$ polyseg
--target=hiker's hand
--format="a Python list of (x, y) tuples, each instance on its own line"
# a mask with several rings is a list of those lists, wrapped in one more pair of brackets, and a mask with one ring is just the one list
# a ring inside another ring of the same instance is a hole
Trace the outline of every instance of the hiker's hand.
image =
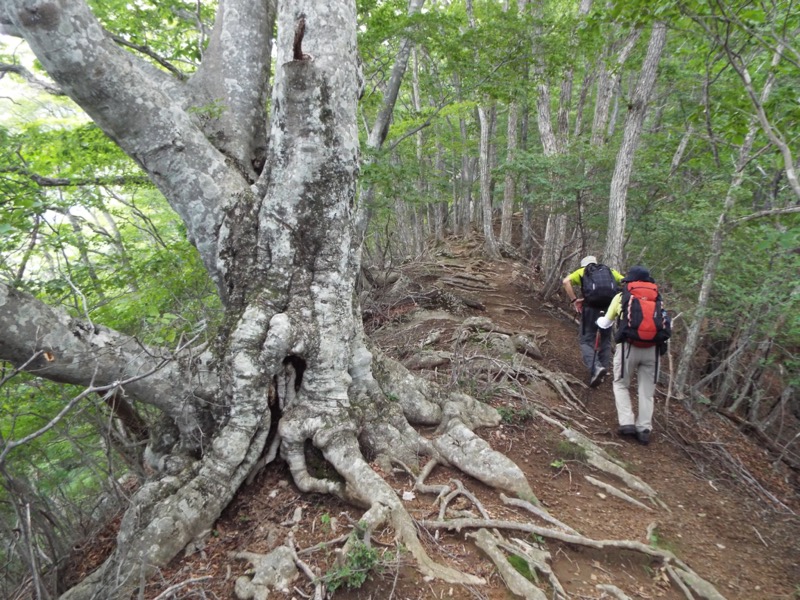
[(577, 298), (573, 301), (573, 305), (577, 313), (582, 313), (583, 302), (583, 298)]
[(612, 321), (606, 317), (604, 316), (600, 316), (596, 321), (596, 325), (601, 329), (607, 329), (612, 326)]

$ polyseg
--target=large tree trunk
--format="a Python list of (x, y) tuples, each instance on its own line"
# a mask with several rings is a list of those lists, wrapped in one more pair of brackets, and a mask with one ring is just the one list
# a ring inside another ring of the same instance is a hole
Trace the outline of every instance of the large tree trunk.
[(628, 187), (633, 167), (633, 160), (647, 109), (648, 101), (656, 79), (658, 65), (666, 42), (666, 25), (662, 22), (654, 22), (647, 53), (634, 91), (631, 98), (625, 124), (622, 143), (618, 152), (611, 184), (609, 203), (608, 233), (604, 255), (604, 261), (611, 265), (622, 265), (626, 219), (627, 215), (626, 202)]
[[(416, 379), (396, 363), (367, 351), (354, 284), (360, 267), (361, 207), (355, 202), (359, 147), (356, 120), (358, 89), (355, 1), (279, 2), (269, 143), (259, 134), (270, 64), (271, 2), (221, 1), (212, 44), (196, 77), (183, 84), (116, 47), (82, 1), (10, 0), (0, 9), (26, 40), (51, 76), (151, 177), (180, 217), (219, 291), (226, 317), (213, 354), (186, 346), (177, 349), (143, 348), (137, 340), (50, 309), (29, 297), (0, 284), (0, 358), (55, 380), (92, 386), (91, 391), (123, 390), (130, 399), (158, 407), (175, 425), (179, 439), (168, 447), (151, 440), (150, 459), (158, 474), (137, 491), (119, 529), (117, 549), (97, 571), (65, 595), (69, 600), (125, 597), (146, 577), (208, 531), (267, 448), (278, 443), (296, 484), (303, 491), (335, 494), (367, 509), (362, 519), (370, 529), (390, 524), (425, 574), (462, 584), (482, 581), (429, 560), (396, 493), (362, 458), (361, 445), (383, 466), (395, 459), (412, 466), (424, 455), (457, 467), (487, 484), (521, 496), (533, 493), (519, 468), (471, 433), (475, 427), (500, 423), (496, 411), (465, 396), (446, 394)], [(232, 113), (213, 123), (195, 117), (191, 107), (214, 93), (222, 80), (235, 99), (225, 106)], [(304, 448), (310, 441), (341, 476), (337, 481), (312, 477), (306, 466)], [(410, 424), (439, 425), (436, 437), (425, 439)], [(281, 394), (271, 406), (269, 388), (274, 381)], [(276, 418), (279, 438), (269, 438)]]

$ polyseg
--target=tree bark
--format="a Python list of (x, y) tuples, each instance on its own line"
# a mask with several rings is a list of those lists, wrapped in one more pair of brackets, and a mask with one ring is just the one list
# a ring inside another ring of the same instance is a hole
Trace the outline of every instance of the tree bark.
[[(503, 244), (511, 245), (512, 237), (512, 217), (516, 193), (516, 177), (510, 169), (505, 173), (503, 199), (501, 216), (500, 240)], [(519, 107), (516, 102), (512, 102), (509, 106), (508, 110), (507, 131), (507, 147), (506, 162), (512, 165), (516, 156), (518, 140), (518, 115)]]
[[(570, 64), (565, 71), (561, 84), (557, 117), (557, 126), (554, 131), (552, 123), (550, 88), (546, 78), (544, 67), (544, 58), (535, 51), (534, 72), (539, 83), (537, 87), (537, 121), (545, 157), (554, 157), (565, 153), (569, 142), (569, 118), (572, 102), (572, 92), (574, 73), (574, 66)], [(567, 236), (567, 227), (566, 200), (558, 189), (557, 181), (553, 185), (556, 195), (551, 200), (545, 230), (541, 261), (544, 283), (542, 296), (547, 299), (552, 293), (561, 277)], [(591, 0), (582, 0), (578, 10), (579, 18), (585, 16), (591, 8)], [(535, 10), (538, 15), (543, 14), (543, 7), (540, 3)], [(536, 37), (541, 36), (541, 31), (539, 27), (535, 32)], [(569, 41), (570, 45), (575, 44), (572, 35)]]
[(623, 254), (627, 213), (626, 200), (635, 151), (639, 140), (651, 92), (655, 83), (658, 65), (666, 42), (666, 25), (662, 22), (654, 22), (647, 53), (636, 86), (632, 95), (625, 123), (622, 143), (618, 152), (611, 184), (609, 203), (608, 233), (604, 255), (604, 260), (607, 264), (616, 265), (624, 264)]
[[(69, 600), (127, 597), (143, 579), (168, 562), (189, 543), (205, 536), (271, 442), (277, 441), (297, 487), (304, 492), (329, 493), (366, 508), (362, 519), (371, 530), (389, 524), (426, 576), (473, 585), (483, 580), (431, 561), (419, 541), (412, 521), (396, 494), (360, 453), (363, 445), (386, 469), (393, 459), (412, 466), (424, 455), (454, 466), (487, 484), (524, 497), (533, 493), (521, 470), (472, 432), (473, 428), (499, 424), (499, 413), (487, 406), (416, 379), (398, 364), (368, 350), (355, 291), (363, 232), (363, 207), (355, 203), (359, 148), (356, 114), (359, 84), (356, 48), (356, 8), (353, 0), (280, 2), (277, 11), (276, 66), (263, 168), (253, 184), (261, 154), (258, 144), (264, 115), (260, 113), (270, 60), (269, 41), (273, 25), (267, 3), (221, 0), (211, 45), (203, 59), (210, 62), (187, 82), (155, 69), (116, 47), (82, 0), (8, 0), (1, 16), (23, 35), (49, 74), (148, 175), (178, 214), (219, 292), (225, 315), (213, 352), (185, 343), (172, 350), (144, 347), (135, 340), (94, 323), (71, 318), (0, 284), (0, 357), (53, 380), (116, 390), (121, 384), (132, 399), (154, 405), (176, 424), (179, 439), (153, 460), (158, 472), (137, 491), (121, 523), (115, 551), (99, 569), (63, 596)], [(218, 98), (212, 71), (226, 78), (220, 101), (235, 117), (207, 122), (194, 111), (196, 98)], [(306, 466), (304, 448), (308, 441), (318, 448), (342, 480), (314, 478)], [(269, 387), (275, 381), (294, 381), (271, 407)], [(439, 426), (433, 439), (425, 438), (412, 429), (413, 422)], [(276, 441), (270, 438), (273, 413), (278, 420)], [(235, 48), (244, 39), (260, 48)], [(248, 30), (253, 38), (229, 34)]]
[(484, 251), (488, 257), (499, 258), (499, 251), (493, 229), (493, 207), (491, 167), (491, 140), (496, 118), (496, 108), (493, 104), (490, 108), (479, 106), (478, 110), (480, 126), (480, 143), (479, 160), (481, 200), (484, 241)]

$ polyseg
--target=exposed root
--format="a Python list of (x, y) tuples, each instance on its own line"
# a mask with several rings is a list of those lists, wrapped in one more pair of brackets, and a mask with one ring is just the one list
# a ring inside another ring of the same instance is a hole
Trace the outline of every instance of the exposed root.
[(510, 498), (501, 493), (501, 500), (506, 504), (523, 508), (547, 522), (560, 528), (569, 533), (578, 535), (579, 533), (571, 527), (565, 524), (553, 517), (544, 509), (531, 503), (521, 499)]
[(425, 575), (453, 583), (468, 585), (476, 585), (485, 583), (483, 579), (459, 571), (438, 563), (430, 558), (420, 542), (415, 525), (393, 489), (360, 456), (358, 445), (353, 437), (342, 436), (322, 448), (326, 458), (337, 471), (346, 481), (346, 499), (370, 499), (369, 508), (360, 520), (368, 531), (373, 531), (388, 524), (392, 526), (398, 539), (406, 548), (416, 561), (419, 569)]
[(559, 421), (541, 413), (537, 413), (538, 417), (559, 428), (563, 436), (586, 451), (588, 464), (602, 471), (613, 475), (625, 483), (629, 488), (645, 495), (652, 501), (657, 503), (666, 508), (662, 501), (656, 498), (656, 491), (644, 481), (628, 472), (624, 466), (582, 434), (570, 428)]
[(489, 518), (489, 516), (482, 504), (477, 498), (476, 496), (464, 488), (463, 483), (455, 479), (450, 481), (457, 487), (441, 501), (439, 516), (440, 520), (444, 518), (449, 503), (458, 496), (462, 495), (469, 499), (473, 503), (484, 518)]
[(306, 575), (314, 586), (314, 600), (323, 600), (325, 595), (324, 590), (319, 573), (316, 572), (298, 556), (293, 534), (294, 533), (290, 532), (287, 539), (286, 545), (289, 549), (297, 567)]
[(400, 461), (394, 460), (393, 462), (401, 467), (403, 471), (415, 480), (414, 490), (423, 493), (434, 494), (442, 498), (450, 491), (450, 487), (446, 485), (430, 485), (423, 483), (432, 470), (440, 464), (438, 460), (433, 459), (427, 462), (417, 477), (409, 467)]
[(183, 588), (206, 581), (213, 578), (210, 576), (201, 576), (203, 577), (191, 578), (179, 583), (170, 586), (152, 600), (167, 600), (168, 598), (175, 597), (175, 592)]
[(539, 547), (530, 544), (518, 538), (514, 538), (512, 543), (505, 542), (501, 544), (507, 551), (524, 556), (531, 571), (535, 570), (541, 573), (548, 578), (549, 583), (555, 592), (555, 597), (559, 597), (567, 598), (568, 595), (561, 584), (558, 578), (550, 566), (551, 557), (550, 553)]
[(660, 560), (666, 565), (672, 566), (676, 574), (687, 586), (701, 597), (707, 600), (725, 600), (723, 596), (708, 582), (700, 577), (696, 573), (669, 551), (655, 548), (634, 540), (596, 540), (580, 535), (568, 534), (563, 532), (526, 523), (519, 523), (511, 521), (491, 519), (454, 519), (447, 521), (433, 521), (425, 520), (420, 522), (421, 526), (437, 529), (442, 528), (459, 532), (464, 528), (475, 529), (484, 528), (505, 529), (525, 532), (570, 544), (580, 545), (601, 550), (611, 548), (635, 551)]
[(613, 585), (607, 584), (598, 584), (595, 588), (610, 595), (617, 600), (631, 600), (630, 597), (617, 587)]
[(500, 490), (504, 490), (522, 498), (535, 498), (533, 491), (520, 468), (512, 461), (504, 455), (491, 449), (488, 443), (476, 435), (461, 422), (453, 421), (445, 433), (434, 440), (435, 447), (449, 463), (486, 484)]
[(684, 566), (674, 566), (669, 572), (674, 574), (695, 594), (700, 598), (704, 600), (725, 600), (725, 597), (718, 592), (711, 583), (703, 579), (693, 571)]
[(505, 584), (512, 593), (528, 600), (547, 600), (547, 595), (516, 570), (499, 547), (499, 540), (485, 529), (479, 529), (476, 533), (466, 536), (474, 538), (478, 547), (492, 560)]
[(615, 487), (611, 485), (596, 479), (590, 476), (586, 475), (585, 478), (588, 482), (604, 490), (610, 494), (644, 510), (648, 511), (652, 511), (652, 508), (642, 503)]
[(675, 569), (671, 566), (667, 564), (666, 571), (671, 580), (683, 593), (687, 600), (695, 600), (693, 595), (690, 590), (683, 581), (683, 580), (677, 573)]
[[(504, 455), (493, 450), (486, 441), (474, 434), (473, 429), (484, 426), (497, 426), (500, 422), (500, 415), (495, 409), (464, 394), (445, 392), (433, 384), (413, 376), (400, 363), (381, 356), (377, 361), (381, 368), (376, 370), (376, 378), (387, 395), (396, 399), (407, 420), (413, 424), (415, 418), (424, 417), (424, 423), (438, 425), (437, 436), (431, 440), (433, 451), (428, 453), (433, 457), (439, 458), (492, 487), (503, 490), (521, 497), (533, 498), (533, 492), (521, 469)], [(409, 402), (417, 398), (425, 410), (422, 416), (416, 402)], [(402, 462), (408, 465), (408, 458), (399, 457)], [(406, 433), (412, 437), (414, 431), (409, 428)], [(364, 435), (370, 436), (368, 428)], [(393, 457), (398, 455), (393, 449)]]
[(294, 559), (295, 554), (288, 546), (279, 546), (267, 554), (261, 554), (249, 552), (238, 552), (230, 554), (234, 558), (248, 561), (253, 567), (253, 576), (240, 576), (235, 583), (235, 595), (241, 600), (248, 600), (268, 597), (270, 590), (289, 592), (289, 586), (299, 574)]

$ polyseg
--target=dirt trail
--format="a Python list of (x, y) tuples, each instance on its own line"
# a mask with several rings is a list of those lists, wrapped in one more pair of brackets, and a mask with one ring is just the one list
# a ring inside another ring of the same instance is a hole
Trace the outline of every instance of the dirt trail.
[[(388, 353), (408, 361), (437, 330), (439, 341), (425, 347), (450, 351), (459, 323), (466, 316), (484, 316), (508, 331), (526, 331), (536, 338), (543, 355), (538, 364), (573, 380), (571, 387), (584, 407), (567, 405), (560, 396), (533, 382), (487, 381), (469, 372), (469, 361), (456, 361), (425, 375), (447, 384), (456, 368), (462, 381), (472, 380), (472, 391), (500, 408), (505, 417), (502, 427), (478, 432), (497, 450), (505, 452), (524, 470), (542, 505), (555, 517), (592, 539), (635, 540), (673, 552), (729, 600), (790, 600), (800, 595), (800, 502), (785, 473), (770, 468), (770, 459), (727, 421), (711, 416), (696, 424), (674, 398), (667, 406), (661, 385), (657, 396), (654, 434), (649, 447), (618, 437), (610, 379), (589, 394), (577, 345), (577, 326), (562, 308), (540, 304), (530, 292), (531, 282), (524, 266), (510, 261), (493, 263), (471, 258), (467, 248), (424, 264), (410, 265), (404, 270), (421, 294), (436, 285), (485, 308), (461, 308), (458, 318), (443, 312), (419, 313), (424, 308), (400, 301), (388, 308), (372, 338)], [(182, 587), (174, 598), (233, 598), (234, 581), (248, 570), (247, 562), (230, 557), (233, 551), (266, 552), (283, 542), (290, 529), (301, 550), (346, 534), (361, 513), (329, 497), (300, 495), (280, 461), (263, 472), (226, 511), (202, 551), (177, 561), (147, 588), (147, 598), (154, 598), (171, 585), (202, 576), (203, 582)], [(436, 536), (423, 533), (424, 543), (437, 559), (486, 578), (488, 585), (470, 589), (424, 580), (400, 553), (357, 589), (339, 588), (334, 599), (511, 598), (493, 566), (464, 534), (441, 532)], [(600, 551), (546, 539), (556, 575), (571, 598), (611, 598), (596, 586), (613, 583), (631, 598), (686, 599), (653, 560), (628, 550)], [(573, 457), (558, 428), (534, 415), (535, 403), (549, 408), (626, 465), (629, 471), (654, 488), (664, 508), (648, 502), (610, 476)], [(437, 467), (427, 482), (446, 483), (456, 476), (473, 492), (493, 519), (531, 520), (524, 510), (505, 505), (496, 493), (468, 477)], [(406, 503), (412, 516), (419, 520), (437, 518), (436, 497), (418, 494)], [(330, 570), (339, 544), (300, 556), (321, 574)], [(633, 505), (590, 483), (587, 476), (602, 480), (642, 500), (651, 510)], [(385, 474), (399, 494), (411, 491), (413, 482), (403, 473)], [(269, 598), (299, 598), (313, 590), (302, 577), (294, 591)], [(391, 541), (391, 532), (374, 540), (378, 548)], [(712, 448), (731, 458), (723, 465)], [(291, 522), (301, 508), (300, 522)]]

